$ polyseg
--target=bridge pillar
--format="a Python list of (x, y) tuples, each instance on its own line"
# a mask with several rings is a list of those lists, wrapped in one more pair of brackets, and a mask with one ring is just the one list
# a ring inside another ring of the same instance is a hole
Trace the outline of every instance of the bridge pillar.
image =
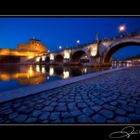
[(101, 63), (101, 58), (99, 57), (90, 57), (90, 63), (93, 65), (97, 65)]
[(50, 64), (53, 64), (54, 62), (55, 57), (53, 53), (52, 53), (48, 56), (50, 56)]
[(70, 62), (70, 59), (64, 59), (63, 62), (64, 63)]

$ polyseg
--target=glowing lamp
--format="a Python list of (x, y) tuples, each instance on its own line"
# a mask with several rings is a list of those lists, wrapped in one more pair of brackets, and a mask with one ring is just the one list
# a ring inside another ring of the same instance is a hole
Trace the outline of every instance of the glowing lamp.
[(119, 25), (119, 32), (124, 32), (126, 30), (126, 26), (125, 25), (121, 25), (120, 27)]
[(62, 49), (62, 46), (59, 46), (59, 49)]
[(78, 45), (80, 42), (80, 40), (79, 40), (76, 41)]

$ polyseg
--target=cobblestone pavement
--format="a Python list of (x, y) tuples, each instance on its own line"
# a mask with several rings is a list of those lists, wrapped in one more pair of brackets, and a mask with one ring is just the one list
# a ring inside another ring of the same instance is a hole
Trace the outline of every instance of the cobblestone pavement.
[(79, 82), (68, 85), (52, 90), (44, 92), (5, 103), (0, 105), (0, 124), (7, 123), (56, 123), (100, 123), (140, 123), (140, 67), (135, 67), (137, 68), (132, 68), (125, 70), (114, 72), (99, 76), (95, 78), (89, 79)]

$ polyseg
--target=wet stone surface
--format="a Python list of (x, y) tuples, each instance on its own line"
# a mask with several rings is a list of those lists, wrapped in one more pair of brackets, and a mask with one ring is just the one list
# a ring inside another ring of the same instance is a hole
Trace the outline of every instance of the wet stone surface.
[(140, 67), (132, 68), (115, 72), (110, 73), (90, 79), (85, 80), (58, 88), (44, 92), (38, 94), (1, 104), (0, 105), (0, 124), (9, 123), (23, 123), (27, 124), (34, 123), (58, 123), (56, 124), (63, 123), (102, 123), (139, 123), (140, 121)]

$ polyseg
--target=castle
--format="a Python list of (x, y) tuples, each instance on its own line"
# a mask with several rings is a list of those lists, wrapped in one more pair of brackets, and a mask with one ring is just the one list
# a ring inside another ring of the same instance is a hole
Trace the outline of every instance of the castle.
[(42, 54), (43, 53), (47, 52), (48, 50), (46, 46), (42, 45), (42, 43), (38, 40), (34, 39), (30, 39), (29, 43), (25, 44), (19, 44), (16, 50), (7, 48), (1, 49), (0, 50), (0, 55), (9, 55), (13, 56), (11, 55), (16, 56), (32, 56), (30, 55), (34, 56), (37, 56)]
[(41, 40), (31, 39), (30, 39), (29, 43), (25, 44), (19, 44), (17, 48), (18, 51), (21, 52), (29, 52), (42, 53), (47, 52), (47, 47), (43, 46), (41, 42), (39, 41)]
[[(46, 46), (42, 45), (43, 44), (39, 41), (41, 40), (31, 39), (30, 40), (27, 44), (19, 44), (17, 45), (17, 49), (13, 49), (5, 48), (0, 49), (0, 62), (4, 62), (4, 63), (12, 60), (9, 59), (18, 60), (19, 63), (19, 61), (23, 58), (30, 59), (36, 57), (36, 56), (40, 56), (45, 53), (47, 53), (48, 49)], [(21, 59), (19, 60), (17, 59)]]

